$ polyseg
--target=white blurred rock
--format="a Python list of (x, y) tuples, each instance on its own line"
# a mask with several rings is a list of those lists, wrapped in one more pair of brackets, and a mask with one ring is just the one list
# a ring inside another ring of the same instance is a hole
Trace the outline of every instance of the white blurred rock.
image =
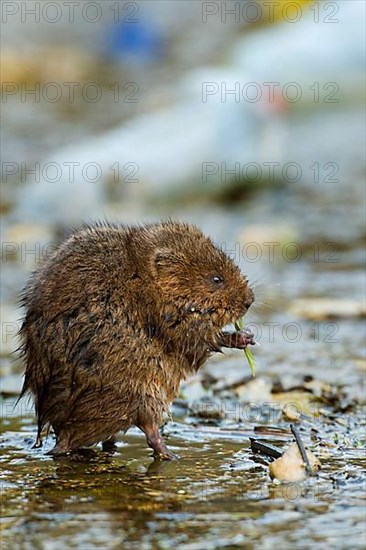
[(318, 320), (339, 318), (352, 317), (366, 317), (366, 304), (364, 300), (318, 298), (308, 298), (306, 299), (300, 299), (296, 300), (291, 303), (288, 311), (296, 316), (311, 320)]
[[(295, 24), (283, 23), (267, 27), (236, 42), (226, 67), (202, 67), (191, 72), (173, 85), (172, 104), (159, 111), (144, 113), (117, 128), (75, 144), (70, 136), (70, 146), (58, 151), (52, 158), (45, 159), (43, 164), (54, 163), (60, 168), (61, 176), (54, 184), (44, 178), (24, 189), (15, 215), (16, 219), (52, 221), (64, 224), (105, 216), (104, 206), (110, 188), (114, 187), (117, 201), (124, 205), (143, 202), (189, 191), (197, 194), (225, 186), (235, 165), (240, 163), (240, 170), (248, 163), (280, 162), (294, 162), (299, 165), (305, 181), (314, 184), (314, 163), (318, 162), (325, 175), (329, 175), (328, 162), (339, 168), (339, 179), (354, 162), (355, 155), (362, 155), (362, 141), (354, 138), (362, 133), (358, 125), (364, 123), (357, 111), (355, 124), (344, 110), (355, 98), (358, 103), (363, 89), (364, 48), (363, 44), (365, 3), (351, 0), (340, 4), (339, 23), (314, 22), (314, 13), (310, 12)], [(295, 82), (301, 89), (303, 98), (297, 103), (287, 102), (276, 93), (276, 101), (272, 104), (264, 99), (255, 103), (242, 98), (242, 87), (252, 82), (263, 86), (265, 82), (280, 82), (280, 95), (284, 85)], [(203, 178), (203, 163), (210, 163), (215, 174)], [(338, 103), (326, 105), (323, 98), (333, 92)], [(318, 81), (320, 97), (318, 104), (313, 98), (317, 91), (309, 89)], [(69, 165), (77, 162), (74, 179), (70, 178)], [(339, 86), (339, 93), (333, 88), (322, 89), (330, 81)], [(202, 90), (211, 84), (211, 92), (204, 101)], [(298, 120), (289, 116), (293, 111), (302, 115)], [(230, 92), (239, 86), (239, 94)]]
[[(118, 128), (86, 141), (63, 149), (54, 157), (45, 160), (44, 164), (55, 163), (62, 177), (55, 183), (42, 179), (37, 183), (33, 183), (23, 190), (20, 204), (15, 213), (15, 217), (27, 220), (39, 219), (67, 223), (104, 215), (101, 206), (106, 198), (106, 186), (119, 170), (119, 182), (115, 185), (122, 186), (125, 200), (130, 201), (180, 192), (185, 188), (194, 189), (222, 185), (220, 164), (224, 162), (230, 170), (239, 159), (244, 163), (253, 159), (256, 140), (257, 107), (247, 103), (223, 102), (220, 91), (207, 97), (207, 102), (202, 101), (202, 87), (211, 82), (218, 83), (225, 82), (228, 89), (234, 86), (238, 76), (234, 71), (211, 68), (192, 72), (178, 87), (177, 102), (172, 106), (162, 111), (142, 115)], [(202, 178), (202, 171), (204, 162), (218, 164), (216, 177)], [(74, 178), (70, 177), (71, 163), (75, 163)], [(94, 183), (89, 181), (100, 173), (100, 178)], [(88, 176), (83, 178), (82, 170)]]

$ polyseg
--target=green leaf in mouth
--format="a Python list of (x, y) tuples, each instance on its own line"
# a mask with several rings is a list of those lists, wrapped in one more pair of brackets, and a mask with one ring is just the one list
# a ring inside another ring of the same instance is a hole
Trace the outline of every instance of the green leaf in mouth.
[(248, 347), (247, 346), (244, 350), (244, 353), (248, 361), (251, 372), (253, 378), (255, 378), (256, 375), (255, 372), (256, 361), (252, 353)]
[[(244, 353), (248, 362), (251, 372), (252, 377), (255, 378), (255, 372), (256, 362), (255, 358), (250, 350), (248, 346), (244, 349)], [(234, 323), (235, 329), (240, 332), (244, 329), (244, 322), (242, 317), (240, 320)]]

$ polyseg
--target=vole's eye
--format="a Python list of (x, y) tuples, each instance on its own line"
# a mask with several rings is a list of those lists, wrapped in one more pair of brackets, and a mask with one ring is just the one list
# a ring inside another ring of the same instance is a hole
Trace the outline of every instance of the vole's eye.
[(213, 275), (211, 278), (211, 279), (215, 284), (219, 284), (223, 282), (223, 278), (221, 276), (217, 275)]

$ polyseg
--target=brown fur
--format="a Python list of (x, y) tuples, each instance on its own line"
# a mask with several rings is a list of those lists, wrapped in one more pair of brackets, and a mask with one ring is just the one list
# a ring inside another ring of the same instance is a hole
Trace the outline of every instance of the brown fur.
[[(24, 293), (25, 318), (21, 330), (26, 366), (23, 394), (29, 390), (34, 396), (39, 431), (37, 441), (44, 426), (51, 425), (58, 440), (53, 453), (62, 453), (101, 441), (110, 443), (117, 432), (136, 425), (145, 432), (150, 446), (163, 458), (171, 458), (157, 430), (162, 421), (162, 416), (178, 393), (180, 381), (196, 371), (212, 353), (225, 344), (222, 327), (242, 317), (253, 300), (253, 293), (235, 263), (196, 228), (187, 224), (169, 221), (164, 223), (130, 227), (102, 224), (86, 227), (71, 235), (32, 277)], [(213, 275), (221, 275), (223, 283), (212, 282)]]

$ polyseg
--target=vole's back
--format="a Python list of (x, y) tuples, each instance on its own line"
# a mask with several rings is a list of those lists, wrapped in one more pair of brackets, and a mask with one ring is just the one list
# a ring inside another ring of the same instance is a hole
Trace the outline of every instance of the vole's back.
[[(133, 377), (128, 379), (128, 349), (129, 327), (134, 324), (133, 314), (135, 310), (126, 282), (130, 271), (126, 242), (128, 231), (101, 227), (79, 232), (66, 241), (34, 276), (25, 292), (24, 302), (27, 312), (21, 331), (26, 359), (26, 369), (24, 391), (29, 390), (34, 394), (39, 430), (47, 423), (51, 423), (56, 433), (61, 433), (63, 429), (71, 431), (71, 438), (76, 446), (93, 442), (93, 434), (98, 429), (98, 422), (107, 419), (113, 430), (113, 420), (118, 412), (117, 429), (121, 429), (123, 422), (130, 423), (132, 411), (127, 399), (134, 389)], [(128, 387), (123, 402), (113, 397), (119, 366), (124, 366), (125, 379), (118, 382)], [(114, 361), (104, 362), (114, 352)], [(109, 400), (103, 400), (103, 391), (109, 394)], [(105, 438), (110, 432), (109, 426)]]

